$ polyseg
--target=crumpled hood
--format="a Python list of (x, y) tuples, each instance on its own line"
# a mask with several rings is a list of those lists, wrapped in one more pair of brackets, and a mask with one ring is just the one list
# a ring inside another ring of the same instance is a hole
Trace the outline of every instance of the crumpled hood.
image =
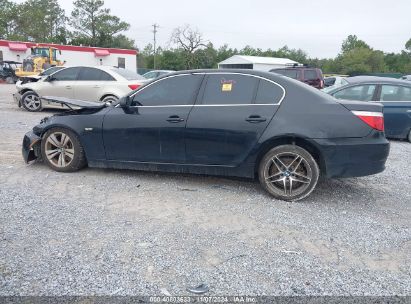
[(64, 105), (65, 105), (70, 108), (80, 108), (85, 109), (83, 108), (94, 109), (101, 109), (106, 107), (108, 106), (104, 103), (100, 102), (96, 102), (80, 100), (72, 99), (63, 97), (47, 96), (42, 96), (41, 99), (58, 103)]

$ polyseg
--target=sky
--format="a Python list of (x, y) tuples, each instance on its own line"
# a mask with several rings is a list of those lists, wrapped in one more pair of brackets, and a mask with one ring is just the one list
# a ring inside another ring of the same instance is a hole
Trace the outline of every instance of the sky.
[[(126, 35), (135, 40), (136, 45), (141, 49), (153, 40), (152, 24), (156, 23), (160, 25), (157, 36), (159, 46), (168, 46), (172, 29), (187, 24), (203, 33), (205, 39), (212, 42), (216, 47), (226, 44), (234, 48), (241, 48), (247, 45), (257, 48), (268, 49), (277, 49), (285, 45), (291, 48), (300, 48), (307, 52), (310, 57), (329, 58), (334, 57), (339, 53), (342, 41), (350, 34), (355, 34), (373, 48), (388, 52), (400, 52), (411, 37), (411, 0), (327, 0), (246, 0), (205, 0), (201, 1), (189, 0), (145, 0), (141, 1), (123, 0), (105, 0), (105, 5), (116, 15), (132, 25)], [(58, 0), (68, 16), (73, 8), (71, 0)]]

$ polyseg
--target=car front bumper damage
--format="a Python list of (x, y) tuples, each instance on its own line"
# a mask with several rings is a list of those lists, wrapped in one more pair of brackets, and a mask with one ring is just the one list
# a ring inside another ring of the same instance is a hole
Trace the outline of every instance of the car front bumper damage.
[(41, 141), (41, 137), (38, 136), (31, 131), (27, 133), (26, 133), (23, 139), (22, 150), (23, 157), (25, 162), (28, 163), (39, 158), (41, 158), (41, 152), (40, 147)]

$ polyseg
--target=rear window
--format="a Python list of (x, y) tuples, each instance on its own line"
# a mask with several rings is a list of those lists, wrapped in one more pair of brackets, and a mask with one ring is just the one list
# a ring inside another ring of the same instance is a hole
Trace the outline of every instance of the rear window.
[(123, 69), (114, 68), (111, 70), (115, 73), (119, 74), (119, 75), (127, 80), (145, 80), (145, 78), (144, 77), (140, 75), (135, 72), (129, 70)]
[(290, 78), (297, 79), (299, 74), (299, 71), (295, 69), (281, 69), (277, 70), (272, 70), (272, 72), (280, 74), (286, 76)]
[(260, 80), (258, 89), (255, 101), (256, 104), (275, 104), (279, 103), (279, 102), (283, 96), (284, 92), (281, 87), (271, 82), (264, 80)]
[(304, 76), (305, 80), (315, 80), (319, 78), (316, 70), (304, 70)]

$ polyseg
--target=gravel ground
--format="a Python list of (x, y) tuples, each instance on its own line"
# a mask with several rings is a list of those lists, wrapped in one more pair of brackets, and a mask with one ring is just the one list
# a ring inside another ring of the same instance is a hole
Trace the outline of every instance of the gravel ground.
[(288, 203), (272, 199), (253, 181), (187, 175), (161, 174), (114, 170), (86, 169), (77, 173), (65, 174), (52, 171), (40, 163), (25, 165), (21, 156), (21, 141), (24, 134), (43, 117), (53, 112), (30, 113), (20, 109), (12, 102), (11, 94), (15, 88), (11, 85), (0, 85), (0, 295), (186, 295), (186, 287), (206, 283), (210, 288), (209, 295), (411, 295), (411, 235), (410, 231), (411, 179), (411, 143), (393, 141), (386, 171), (376, 176), (322, 182), (310, 197), (299, 203)]

